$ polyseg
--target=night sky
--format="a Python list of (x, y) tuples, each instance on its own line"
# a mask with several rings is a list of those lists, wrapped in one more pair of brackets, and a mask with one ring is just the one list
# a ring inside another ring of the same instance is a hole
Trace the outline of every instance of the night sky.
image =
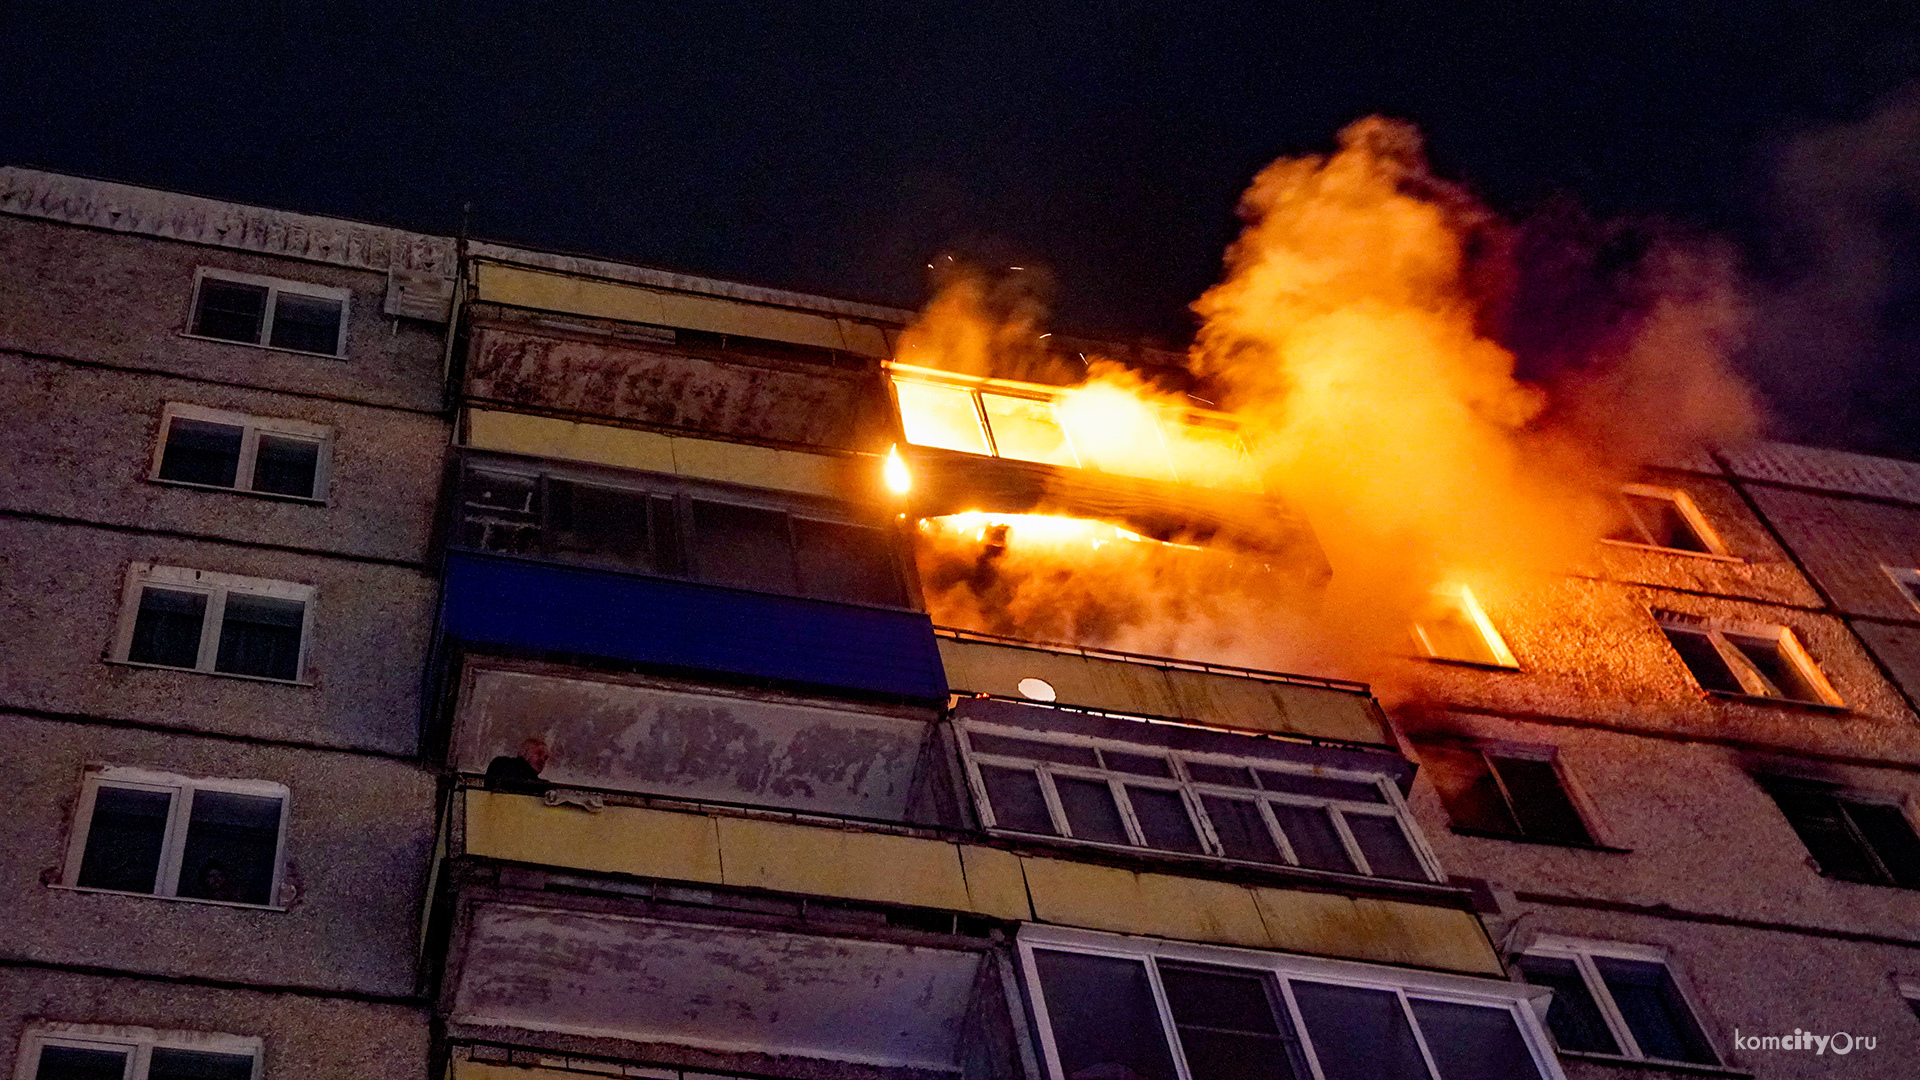
[(0, 161), (450, 234), (470, 200), (472, 235), (914, 308), (927, 294), (926, 262), (942, 251), (1048, 268), (1062, 329), (1181, 345), (1193, 325), (1185, 306), (1218, 277), (1238, 195), (1258, 168), (1277, 156), (1328, 150), (1346, 122), (1376, 111), (1416, 122), (1438, 169), (1517, 222), (1572, 202), (1597, 219), (1662, 220), (1737, 243), (1761, 321), (1743, 364), (1774, 401), (1774, 434), (1920, 459), (1920, 5), (1905, 3), (1426, 4), (1399, 9), (1321, 4), (545, 4), (87, 4), (17, 0), (0, 10)]

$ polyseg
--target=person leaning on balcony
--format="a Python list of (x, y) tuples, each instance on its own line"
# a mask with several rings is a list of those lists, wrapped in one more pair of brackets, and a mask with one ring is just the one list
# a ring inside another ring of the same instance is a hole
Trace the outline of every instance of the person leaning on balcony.
[(484, 784), (488, 790), (535, 795), (545, 794), (553, 785), (539, 776), (548, 759), (548, 750), (543, 740), (537, 737), (529, 737), (522, 742), (518, 756), (501, 755), (492, 760), (485, 773)]

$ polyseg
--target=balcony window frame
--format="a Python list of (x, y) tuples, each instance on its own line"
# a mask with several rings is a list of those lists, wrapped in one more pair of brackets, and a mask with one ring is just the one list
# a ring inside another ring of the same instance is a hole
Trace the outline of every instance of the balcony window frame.
[[(1657, 609), (1652, 614), (1663, 641), (1702, 694), (1738, 700), (1845, 710), (1848, 704), (1826, 677), (1823, 670), (1791, 626), (1712, 619)], [(1672, 632), (1705, 637), (1742, 689), (1735, 691), (1708, 687), (1670, 638)], [(1756, 639), (1774, 644), (1780, 656), (1816, 696), (1812, 698), (1794, 697), (1776, 685), (1729, 637)]]
[[(1195, 859), (1245, 866), (1425, 884), (1443, 883), (1447, 879), (1394, 781), (1384, 774), (1306, 767), (1291, 762), (1166, 748), (1062, 732), (1037, 732), (1030, 729), (969, 719), (955, 723), (967, 783), (984, 828), (989, 832), (1154, 856)], [(1372, 785), (1382, 794), (1377, 803), (1197, 781), (1191, 775), (1189, 763), (1299, 775), (1303, 777)], [(1034, 772), (1055, 832), (1049, 835), (1000, 826), (981, 768), (986, 765)], [(1167, 760), (1169, 776), (1158, 777), (1111, 768), (1022, 758), (975, 749), (974, 734)], [(1130, 842), (1124, 844), (1076, 837), (1058, 793), (1056, 776), (1105, 783)], [(1353, 871), (1325, 870), (1303, 865), (1269, 805), (1275, 803), (1325, 811)], [(1202, 849), (1197, 853), (1147, 845), (1143, 824), (1124, 788), (1131, 786), (1176, 791)], [(1281, 862), (1261, 862), (1228, 856), (1203, 799), (1208, 797), (1253, 803)], [(1393, 821), (1425, 876), (1412, 879), (1373, 873), (1364, 849), (1346, 819), (1351, 814)]]
[[(108, 660), (112, 663), (159, 670), (180, 671), (284, 685), (312, 686), (307, 677), (312, 643), (318, 588), (305, 584), (139, 561), (129, 565), (122, 594), (121, 616)], [(228, 597), (234, 594), (301, 603), (303, 611), (295, 675), (289, 679), (216, 669)], [(195, 666), (188, 667), (129, 659), (144, 591), (149, 586), (164, 590), (205, 596)]]
[(1409, 631), (1420, 658), (1440, 663), (1468, 666), (1489, 670), (1520, 671), (1520, 664), (1471, 588), (1463, 584), (1439, 586), (1429, 592), (1429, 601), (1446, 607), (1464, 617), (1485, 647), (1492, 660), (1444, 655), (1438, 652), (1432, 637), (1417, 615), (1411, 620)]
[[(1510, 967), (1516, 981), (1525, 981), (1518, 962), (1521, 957), (1532, 956), (1572, 961), (1619, 1052), (1615, 1055), (1599, 1051), (1559, 1049), (1560, 1053), (1603, 1061), (1625, 1060), (1693, 1069), (1726, 1069), (1727, 1057), (1702, 1018), (1697, 996), (1679, 966), (1674, 963), (1671, 950), (1661, 946), (1543, 934), (1515, 953)], [(1656, 964), (1663, 968), (1714, 1062), (1704, 1063), (1646, 1055), (1593, 960), (1597, 957)]]
[[(334, 431), (329, 427), (292, 419), (263, 417), (178, 402), (168, 402), (162, 410), (157, 437), (147, 477), (152, 483), (210, 491), (220, 491), (279, 501), (327, 505)], [(230, 485), (208, 484), (164, 477), (161, 471), (175, 418), (240, 428), (242, 436), (234, 483)], [(251, 487), (257, 468), (260, 439), (262, 435), (296, 439), (317, 444), (314, 479), (311, 494), (305, 496), (258, 490)]]
[[(197, 340), (252, 347), (299, 355), (344, 360), (348, 358), (348, 335), (352, 306), (350, 289), (218, 268), (201, 266), (195, 269), (185, 329), (180, 336)], [(236, 284), (268, 289), (258, 340), (250, 341), (197, 333), (204, 282), (209, 278)], [(315, 299), (339, 301), (340, 315), (335, 352), (327, 353), (272, 344), (273, 323), (281, 293)]]
[(1394, 993), (1432, 1078), (1440, 1075), (1412, 1004), (1413, 999), (1507, 1010), (1542, 1080), (1565, 1080), (1544, 1022), (1549, 994), (1545, 988), (1517, 982), (1225, 946), (1126, 936), (1026, 922), (1020, 927), (1014, 942), (1041, 1049), (1041, 1067), (1048, 1080), (1066, 1080), (1035, 953), (1037, 949), (1143, 962), (1176, 1080), (1191, 1080), (1191, 1072), (1160, 973), (1162, 963), (1229, 969), (1266, 979), (1274, 1005), (1285, 1014), (1275, 1018), (1291, 1027), (1291, 1037), (1307, 1067), (1306, 1080), (1320, 1076), (1318, 1054), (1291, 985), (1299, 981)]
[[(261, 910), (286, 911), (280, 897), (286, 881), (288, 837), (291, 801), (290, 790), (285, 784), (257, 779), (189, 777), (181, 774), (124, 766), (107, 766), (87, 771), (76, 807), (58, 887), (70, 891), (149, 898)], [(191, 822), (194, 794), (204, 791), (277, 799), (279, 803), (278, 827), (267, 903), (261, 903), (179, 895), (179, 885)], [(103, 787), (166, 793), (171, 795), (153, 891), (126, 890), (78, 884), (91, 831), (98, 794)]]

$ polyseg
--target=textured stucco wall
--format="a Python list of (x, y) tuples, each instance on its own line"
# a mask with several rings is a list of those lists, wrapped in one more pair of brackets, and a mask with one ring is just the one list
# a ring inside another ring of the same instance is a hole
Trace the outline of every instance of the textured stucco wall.
[[(448, 436), (448, 425), (438, 417), (293, 395), (212, 385), (185, 379), (108, 371), (0, 353), (0, 397), (20, 420), (0, 426), (0, 457), (13, 465), (0, 473), (0, 509), (397, 560), (423, 561), (437, 503)], [(157, 483), (148, 479), (161, 436), (162, 410), (171, 401), (273, 419), (292, 419), (333, 429), (326, 506)]]
[[(402, 322), (382, 314), (387, 276), (376, 272), (0, 215), (0, 297), (8, 298), (0, 322), (0, 349), (42, 353), (264, 387), (331, 395), (362, 401), (429, 410), (440, 407), (440, 358), (444, 329), (428, 323)], [(352, 290), (344, 360), (181, 336), (189, 325), (195, 269), (203, 266)]]
[(0, 1075), (12, 1077), (24, 1030), (30, 1020), (110, 1024), (258, 1036), (265, 1042), (262, 1076), (277, 1080), (397, 1080), (424, 1077), (428, 1042), (427, 1011), (410, 1006), (195, 986), (14, 967), (0, 976)]
[[(0, 835), (0, 910), (8, 911), (10, 930), (0, 952), (30, 960), (280, 986), (310, 987), (403, 996), (414, 989), (414, 955), (433, 826), (434, 780), (408, 764), (359, 755), (257, 746), (228, 740), (6, 716), (12, 751), (0, 767), (13, 798)], [(47, 885), (59, 879), (85, 769), (89, 765), (129, 766), (190, 776), (274, 781), (288, 787), (287, 878), (297, 884), (297, 898), (285, 911), (232, 907), (152, 897), (80, 892)]]
[[(419, 690), (436, 594), (435, 580), (423, 571), (221, 544), (138, 535), (86, 527), (0, 519), (0, 623), (10, 627), (8, 647), (0, 652), (0, 705), (89, 715), (303, 742), (409, 753), (417, 743)], [(317, 587), (307, 677), (314, 685), (300, 686), (113, 664), (102, 659), (114, 643), (127, 567), (135, 560), (308, 584)]]

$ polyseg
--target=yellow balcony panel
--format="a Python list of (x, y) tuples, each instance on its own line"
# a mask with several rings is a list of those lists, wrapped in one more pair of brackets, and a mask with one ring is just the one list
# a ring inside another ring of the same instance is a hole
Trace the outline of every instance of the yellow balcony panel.
[(1033, 916), (1020, 857), (1004, 850), (974, 845), (960, 845), (959, 849), (968, 895), (968, 910), (981, 915), (1012, 920), (1030, 920)]
[(1470, 912), (1383, 899), (1256, 887), (1252, 892), (1275, 949), (1332, 957), (1411, 965), (1442, 970), (1499, 976), (1504, 972), (1478, 919)]
[(536, 797), (468, 789), (466, 793), (466, 852), (473, 856), (590, 871), (715, 884), (722, 883), (719, 841), (713, 818), (625, 806), (609, 806), (595, 814), (570, 806), (550, 807)]
[(1078, 707), (1157, 716), (1178, 716), (1180, 707), (1161, 669), (1147, 665), (1098, 660), (1075, 654), (942, 637), (936, 640), (951, 688), (957, 692), (984, 693), (1009, 698), (1021, 698), (1018, 686), (1022, 679), (1039, 678), (1054, 687), (1057, 703)]
[(1023, 858), (1022, 862), (1036, 919), (1061, 925), (1182, 940), (1265, 948), (1271, 943), (1253, 896), (1247, 888), (1222, 882), (1149, 873), (1043, 858)]
[(877, 327), (832, 316), (734, 300), (654, 289), (635, 285), (482, 262), (475, 277), (479, 300), (535, 309), (813, 346), (880, 358), (889, 355), (884, 335)]
[(741, 818), (717, 818), (725, 885), (964, 911), (972, 907), (957, 845), (946, 842), (883, 834), (855, 832)]
[[(838, 498), (854, 495), (847, 484), (848, 460), (824, 455), (708, 440), (674, 437), (671, 441), (675, 473), (686, 477)], [(869, 471), (878, 471), (875, 463)]]
[(450, 1063), (449, 1080), (582, 1080), (582, 1073), (569, 1070), (509, 1065), (461, 1059), (453, 1059)]

